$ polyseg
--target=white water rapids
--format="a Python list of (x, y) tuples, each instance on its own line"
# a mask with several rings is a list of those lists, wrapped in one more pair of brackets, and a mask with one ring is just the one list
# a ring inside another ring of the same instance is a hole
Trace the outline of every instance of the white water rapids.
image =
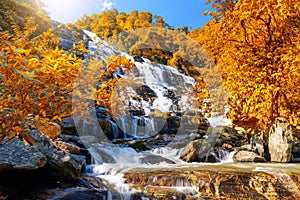
[[(153, 99), (141, 98), (134, 98), (131, 96), (142, 96), (133, 88), (136, 83), (127, 86), (120, 94), (127, 97), (126, 105), (135, 108), (135, 112), (143, 111), (143, 116), (122, 115), (115, 121), (107, 119), (111, 125), (114, 138), (120, 138), (120, 129), (127, 134), (124, 137), (130, 136), (134, 138), (147, 138), (156, 135), (163, 127), (166, 122), (162, 118), (161, 122), (156, 121), (152, 114), (153, 112), (166, 113), (171, 113), (171, 116), (176, 116), (176, 113), (189, 111), (195, 109), (189, 102), (194, 98), (191, 89), (195, 83), (194, 79), (181, 73), (174, 68), (165, 65), (154, 63), (147, 59), (141, 58), (143, 62), (135, 62), (134, 57), (124, 53), (120, 53), (89, 31), (84, 31), (89, 40), (89, 46), (90, 54), (95, 57), (103, 56), (106, 57), (114, 54), (123, 55), (135, 63), (135, 71), (132, 75), (136, 77), (140, 85), (149, 87), (146, 89), (153, 93)], [(137, 191), (131, 187), (131, 185), (125, 183), (124, 172), (136, 168), (152, 168), (159, 169), (189, 166), (200, 165), (204, 164), (192, 163), (188, 164), (179, 159), (182, 148), (172, 148), (169, 146), (153, 148), (150, 150), (139, 152), (130, 147), (108, 143), (98, 143), (90, 144), (88, 149), (93, 157), (94, 165), (88, 166), (86, 172), (93, 176), (97, 176), (106, 181), (108, 186), (114, 191), (108, 195), (108, 199), (121, 199), (126, 200), (132, 199), (132, 194)], [(195, 186), (180, 179), (175, 181), (173, 186), (176, 190), (196, 196), (197, 192)], [(220, 163), (225, 163), (232, 162), (233, 153), (229, 153), (224, 151), (213, 154)], [(221, 117), (216, 118), (210, 118), (209, 122), (214, 126), (229, 124), (231, 122)], [(84, 125), (81, 131), (87, 136), (91, 131), (97, 132), (97, 127), (93, 127), (89, 129)], [(183, 138), (178, 137), (172, 140), (170, 144), (180, 142)], [(117, 72), (116, 76), (124, 77), (124, 74)]]

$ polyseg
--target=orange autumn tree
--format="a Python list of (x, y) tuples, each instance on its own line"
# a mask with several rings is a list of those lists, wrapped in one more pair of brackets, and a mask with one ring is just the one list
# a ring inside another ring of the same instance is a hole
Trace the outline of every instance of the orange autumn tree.
[(100, 60), (94, 59), (89, 60), (85, 67), (80, 71), (75, 84), (75, 89), (73, 92), (73, 107), (74, 113), (79, 116), (84, 116), (89, 115), (89, 107), (106, 107), (111, 115), (116, 106), (118, 99), (114, 99), (114, 94), (117, 90), (116, 86), (127, 81), (135, 81), (127, 77), (121, 77), (123, 78), (117, 76), (117, 71), (121, 69), (124, 73), (128, 73), (132, 71), (136, 65), (124, 56), (120, 56), (112, 55), (104, 60)]
[(133, 70), (135, 66), (133, 62), (132, 62), (124, 56), (120, 57), (121, 56), (112, 56), (110, 59), (107, 69), (104, 73), (102, 73), (100, 78), (101, 84), (97, 89), (96, 94), (97, 105), (100, 106), (111, 108), (111, 105), (116, 102), (112, 102), (112, 94), (115, 90), (116, 83), (121, 80), (117, 76), (109, 78), (106, 78), (112, 76), (112, 73), (115, 73), (118, 69), (122, 68), (125, 72), (129, 72)]
[(40, 0), (1, 0), (0, 7), (0, 14), (1, 12), (0, 19), (0, 30), (6, 30), (13, 34), (13, 30), (11, 24), (11, 19), (23, 31), (28, 18), (34, 21), (34, 23), (37, 28), (31, 37), (37, 36), (48, 30), (51, 26), (50, 22), (50, 18), (47, 12), (44, 8), (44, 3)]
[[(211, 21), (203, 28), (192, 33), (195, 39), (200, 42), (215, 59), (218, 67), (223, 76), (227, 93), (227, 101), (230, 108), (228, 115), (236, 124), (247, 125), (242, 123), (256, 118), (258, 128), (264, 128), (276, 118), (280, 116), (289, 119), (292, 124), (296, 126), (300, 124), (300, 55), (300, 2), (297, 0), (257, 0), (229, 1), (225, 1), (214, 1), (215, 11), (211, 12), (215, 18)], [(229, 2), (231, 6), (225, 7)]]
[(128, 31), (139, 28), (148, 27), (162, 27), (166, 26), (166, 24), (161, 16), (152, 15), (150, 12), (145, 12), (134, 10), (127, 14), (123, 12), (120, 13), (115, 9), (107, 11), (98, 14), (94, 14), (90, 16), (85, 15), (80, 19), (75, 22), (75, 24), (78, 28), (83, 29), (89, 30), (93, 32), (100, 37), (104, 39), (107, 39), (112, 36), (124, 31)]
[[(98, 108), (106, 110), (107, 114), (112, 117), (113, 120), (119, 119), (120, 116), (125, 113), (128, 107), (124, 103), (129, 95), (127, 90), (124, 95), (124, 90), (130, 85), (135, 84), (136, 79), (131, 77), (124, 76), (120, 77), (119, 73), (121, 69), (123, 74), (132, 72), (135, 67), (134, 63), (132, 62), (124, 56), (111, 55), (111, 56), (100, 59), (91, 58), (86, 60), (86, 64), (79, 73), (76, 81), (74, 85), (73, 98), (73, 116), (77, 124), (85, 123), (86, 122), (89, 128), (83, 129), (83, 133), (96, 133), (93, 125), (91, 124), (99, 123), (102, 131), (110, 138), (112, 127), (111, 123), (107, 120), (98, 118), (94, 116), (95, 112)], [(80, 130), (81, 126), (80, 125), (76, 127)]]
[(71, 93), (73, 89), (73, 83), (82, 64), (82, 60), (78, 59), (75, 54), (66, 52), (58, 48), (59, 40), (50, 32), (46, 32), (39, 36), (31, 39), (31, 35), (35, 30), (34, 21), (29, 19), (22, 32), (16, 24), (11, 25), (15, 34), (13, 35), (7, 32), (0, 32), (0, 126), (0, 141), (6, 137), (13, 137), (21, 135), (26, 131), (29, 125), (34, 127), (43, 129), (50, 121), (59, 120), (63, 117), (71, 114)]

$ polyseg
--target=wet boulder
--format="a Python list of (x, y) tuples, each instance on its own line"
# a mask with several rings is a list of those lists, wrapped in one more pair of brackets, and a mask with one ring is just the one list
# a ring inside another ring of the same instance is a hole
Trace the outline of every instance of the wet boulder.
[(157, 97), (157, 95), (154, 90), (153, 90), (147, 85), (143, 85), (137, 88), (136, 89), (137, 94), (143, 98), (145, 100), (149, 100), (149, 99)]
[(133, 57), (135, 62), (138, 62), (143, 63), (144, 61), (142, 57), (137, 55), (136, 55)]
[(179, 158), (186, 162), (203, 162), (207, 161), (210, 156), (211, 158), (211, 152), (214, 152), (214, 150), (219, 150), (223, 145), (226, 146), (236, 146), (240, 144), (240, 141), (237, 141), (237, 138), (233, 139), (231, 137), (228, 133), (224, 131), (228, 127), (210, 127), (206, 132), (206, 134), (202, 139), (194, 140), (188, 143), (181, 153)]
[[(199, 139), (200, 140), (196, 140), (192, 141), (186, 145), (180, 154), (180, 159), (186, 162), (200, 162), (201, 158), (198, 156), (200, 156), (199, 152), (203, 142), (203, 140)], [(207, 147), (210, 148), (211, 148), (211, 146)]]
[(260, 156), (253, 152), (249, 151), (242, 150), (237, 152), (236, 152), (233, 157), (233, 160), (236, 162), (266, 162), (265, 158)]
[[(266, 134), (263, 132), (256, 132), (251, 135), (250, 142), (251, 146), (251, 150), (256, 153), (260, 156), (265, 157), (268, 144), (265, 138)], [(266, 158), (268, 157), (267, 155)]]
[(238, 147), (242, 146), (243, 145), (248, 144), (248, 141), (244, 134), (239, 133), (236, 129), (230, 127), (224, 126), (219, 126), (221, 127), (216, 127), (214, 128), (218, 137), (216, 144), (217, 147), (222, 147), (225, 143), (225, 146)]

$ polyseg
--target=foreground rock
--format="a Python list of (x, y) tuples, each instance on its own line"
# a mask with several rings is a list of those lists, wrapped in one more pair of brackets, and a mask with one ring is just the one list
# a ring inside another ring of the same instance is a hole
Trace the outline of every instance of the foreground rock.
[(243, 151), (239, 151), (234, 154), (233, 159), (236, 162), (266, 162), (265, 158), (260, 156), (255, 153), (250, 151), (246, 151), (242, 150)]
[(277, 118), (275, 120), (267, 133), (268, 141), (268, 152), (270, 157), (270, 161), (275, 162), (291, 162), (292, 158), (293, 135), (293, 132), (292, 127), (286, 119), (282, 118)]
[[(27, 199), (50, 200), (86, 200), (91, 199), (103, 200), (108, 199), (108, 187), (99, 178), (95, 177), (89, 177), (83, 174), (79, 178), (76, 182), (72, 183), (67, 183), (57, 182), (52, 180), (48, 178), (43, 177), (41, 173), (35, 170), (35, 174), (31, 174), (31, 177), (27, 177), (27, 180), (21, 180), (21, 182), (14, 183), (16, 187), (16, 183), (20, 189), (14, 188), (10, 188), (10, 193), (5, 193), (1, 192), (7, 184), (0, 186), (0, 200), (2, 195), (7, 200), (22, 200)], [(41, 178), (36, 179), (39, 175)], [(14, 177), (17, 178), (13, 181), (16, 181), (18, 177)], [(42, 180), (41, 177), (42, 177), (46, 180)], [(10, 181), (12, 184), (13, 180)]]
[(1, 145), (0, 143), (0, 150), (1, 154), (0, 159), (0, 171), (22, 170), (31, 170), (38, 169), (44, 167), (47, 162), (46, 156), (39, 151), (36, 147), (28, 146), (27, 146), (20, 140), (16, 138), (8, 141), (4, 141)]
[(70, 185), (65, 187), (54, 188), (46, 188), (32, 193), (32, 194), (28, 195), (28, 198), (37, 199), (44, 200), (42, 199), (63, 200), (85, 200), (92, 199), (103, 200), (108, 198), (108, 189), (106, 185), (99, 178), (95, 177), (91, 177), (84, 175), (82, 175), (76, 182), (74, 185)]
[(34, 146), (36, 148), (43, 154), (47, 157), (47, 162), (53, 171), (57, 176), (63, 180), (74, 181), (78, 178), (85, 163), (85, 157), (68, 153), (61, 150), (53, 144), (51, 140), (40, 132), (36, 130), (32, 130), (29, 134), (34, 140), (35, 141)]
[[(272, 200), (291, 199), (300, 199), (300, 178), (299, 169), (294, 169), (294, 167), (286, 167), (281, 170), (267, 166), (266, 172), (255, 170), (257, 165), (241, 167), (232, 164), (230, 165), (206, 165), (198, 167), (185, 167), (158, 169), (157, 170), (153, 169), (141, 168), (131, 170), (126, 173), (124, 177), (127, 183), (133, 184), (135, 189), (146, 191), (150, 198), (151, 199), (169, 200), (170, 199), (268, 199)], [(260, 166), (263, 170), (263, 165)]]
[[(26, 138), (30, 138), (32, 145), (26, 145), (19, 138), (3, 141), (0, 145), (1, 156), (0, 157), (0, 194), (9, 198), (7, 199), (17, 199), (27, 193), (40, 188), (41, 187), (49, 187), (57, 184), (58, 183), (73, 183), (78, 179), (85, 164), (85, 157), (83, 156), (73, 154), (63, 151), (54, 144), (47, 136), (36, 130), (31, 130), (26, 134)], [(65, 144), (69, 151), (75, 151), (79, 150), (74, 146)]]

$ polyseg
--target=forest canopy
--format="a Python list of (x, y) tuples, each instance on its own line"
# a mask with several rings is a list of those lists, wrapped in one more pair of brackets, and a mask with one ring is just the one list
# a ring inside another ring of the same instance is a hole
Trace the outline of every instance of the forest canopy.
[[(227, 117), (231, 119), (235, 125), (246, 127), (264, 129), (277, 117), (286, 117), (293, 126), (300, 126), (300, 2), (296, 0), (245, 0), (241, 1), (233, 0), (218, 0), (206, 1), (212, 6), (212, 10), (205, 12), (214, 18), (200, 29), (190, 31), (186, 26), (176, 29), (169, 26), (162, 17), (146, 12), (133, 10), (129, 13), (119, 12), (115, 9), (89, 16), (85, 15), (73, 24), (61, 25), (57, 22), (52, 22), (41, 0), (2, 0), (0, 4), (0, 94), (0, 138), (18, 136), (28, 129), (28, 125), (36, 127), (44, 127), (51, 122), (72, 114), (71, 105), (71, 93), (73, 89), (73, 83), (77, 76), (80, 69), (84, 64), (82, 57), (78, 56), (78, 51), (86, 52), (79, 40), (81, 31), (85, 29), (93, 32), (102, 38), (107, 40), (120, 33), (148, 27), (174, 30), (197, 41), (209, 54), (217, 66), (218, 71), (201, 70), (180, 56), (180, 50), (172, 52), (156, 48), (134, 49), (128, 53), (148, 58), (152, 61), (173, 66), (183, 73), (193, 77), (199, 82), (194, 89), (199, 90), (206, 90), (202, 98), (208, 98), (207, 88), (203, 82), (203, 75), (211, 79), (210, 85), (219, 86), (224, 84), (226, 96), (220, 95), (219, 99), (226, 98), (228, 110)], [(100, 106), (110, 106), (109, 96), (116, 80), (106, 80), (112, 87), (98, 89), (96, 99)], [(72, 48), (67, 51), (60, 46), (60, 38), (64, 38), (65, 30), (70, 31), (76, 39)], [(106, 68), (115, 70), (122, 65), (131, 70), (134, 68), (134, 64), (124, 57), (116, 57), (114, 62)], [(222, 76), (223, 83), (214, 80), (219, 72)], [(139, 46), (135, 42), (132, 46)], [(104, 74), (106, 79), (110, 75)]]
[(204, 47), (216, 61), (217, 66), (223, 77), (227, 94), (227, 103), (230, 108), (227, 116), (237, 124), (247, 126), (247, 121), (255, 119), (257, 122), (255, 126), (263, 128), (270, 123), (277, 117), (284, 117), (290, 120), (293, 125), (299, 126), (300, 120), (300, 55), (300, 2), (297, 0), (259, 0), (255, 1), (249, 0), (238, 1), (220, 0), (211, 2), (215, 8), (213, 12), (208, 12), (215, 18), (202, 28), (191, 32), (190, 36), (202, 44)]

